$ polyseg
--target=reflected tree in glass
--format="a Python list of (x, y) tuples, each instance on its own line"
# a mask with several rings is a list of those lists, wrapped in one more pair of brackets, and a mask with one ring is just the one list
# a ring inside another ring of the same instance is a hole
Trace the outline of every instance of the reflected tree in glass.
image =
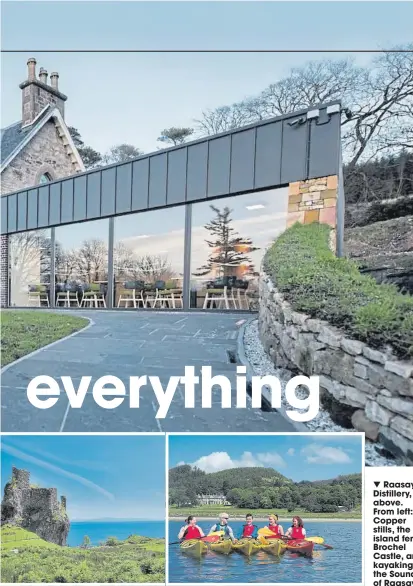
[(51, 243), (50, 232), (47, 230), (34, 231), (15, 234), (10, 237), (9, 255), (10, 271), (10, 281), (11, 305), (27, 305), (29, 287), (50, 283), (51, 263)]
[[(210, 274), (216, 277), (234, 276), (241, 277), (247, 274), (254, 274), (254, 266), (251, 259), (247, 254), (260, 249), (253, 246), (252, 239), (245, 237), (241, 237), (232, 225), (233, 220), (231, 217), (232, 211), (229, 207), (225, 206), (222, 210), (213, 205), (209, 206), (215, 215), (211, 221), (204, 226), (206, 230), (210, 233), (211, 239), (204, 240), (211, 251), (206, 263), (194, 272), (194, 276), (202, 276)], [(243, 266), (242, 276), (237, 268)]]
[(120, 241), (114, 246), (114, 261), (117, 278), (127, 280), (141, 280), (148, 283), (153, 283), (159, 280), (167, 281), (177, 276), (170, 263), (167, 256), (156, 254), (137, 255), (135, 251)]
[(77, 249), (71, 249), (65, 250), (60, 243), (56, 241), (55, 252), (56, 279), (60, 282), (66, 283), (72, 281), (78, 281), (82, 283), (92, 283), (96, 281), (107, 279), (107, 245), (103, 240), (97, 239), (90, 239), (82, 242), (81, 246)]

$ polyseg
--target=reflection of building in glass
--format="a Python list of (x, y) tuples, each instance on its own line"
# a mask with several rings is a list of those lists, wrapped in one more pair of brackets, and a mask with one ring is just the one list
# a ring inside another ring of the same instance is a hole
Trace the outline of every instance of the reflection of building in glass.
[(26, 232), (12, 235), (9, 240), (10, 304), (14, 306), (24, 306), (28, 305), (29, 291), (32, 288), (50, 284), (51, 268), (51, 258), (52, 246), (50, 229)]

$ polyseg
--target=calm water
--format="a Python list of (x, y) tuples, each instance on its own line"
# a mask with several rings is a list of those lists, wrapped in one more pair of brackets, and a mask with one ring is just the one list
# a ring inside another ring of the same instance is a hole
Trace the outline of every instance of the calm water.
[(90, 538), (92, 545), (99, 545), (99, 542), (105, 540), (109, 537), (114, 536), (121, 540), (126, 539), (129, 535), (134, 534), (148, 537), (161, 538), (165, 538), (165, 525), (164, 521), (143, 521), (131, 522), (72, 522), (70, 528), (67, 542), (69, 546), (79, 546), (83, 541), (85, 534)]
[[(260, 552), (250, 558), (234, 552), (228, 556), (208, 552), (200, 561), (181, 553), (177, 545), (169, 546), (169, 582), (198, 582), (263, 583), (267, 582), (278, 583), (362, 583), (362, 522), (324, 522), (306, 523), (307, 535), (322, 536), (326, 543), (333, 546), (334, 550), (327, 550), (316, 544), (312, 560), (287, 552), (280, 558)], [(169, 542), (174, 541), (183, 522), (169, 521)], [(199, 524), (206, 534), (214, 522), (199, 521)], [(230, 522), (236, 536), (240, 530), (243, 522)], [(264, 526), (264, 522), (257, 522), (258, 527)], [(289, 526), (283, 521), (284, 531)]]

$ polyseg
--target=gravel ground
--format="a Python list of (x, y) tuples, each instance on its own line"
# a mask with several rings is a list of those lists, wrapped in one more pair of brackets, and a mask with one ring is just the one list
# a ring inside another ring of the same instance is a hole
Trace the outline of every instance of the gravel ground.
[[(273, 375), (280, 379), (283, 389), (290, 377), (289, 373), (285, 370), (276, 368), (266, 353), (259, 338), (258, 329), (258, 321), (255, 320), (246, 326), (244, 336), (244, 346), (245, 354), (250, 364), (256, 375)], [(324, 410), (320, 407), (318, 415), (311, 421), (305, 424), (309, 432), (314, 431), (321, 432), (351, 432), (352, 430), (346, 429), (334, 423), (331, 418), (328, 412)], [(371, 442), (366, 439), (365, 454), (365, 463), (369, 466), (399, 466), (402, 464), (396, 460), (386, 458), (377, 452), (384, 449), (380, 444)], [(299, 390), (295, 392), (301, 399), (308, 395), (306, 390)], [(291, 408), (285, 398), (284, 393), (282, 395), (282, 403), (287, 408)]]

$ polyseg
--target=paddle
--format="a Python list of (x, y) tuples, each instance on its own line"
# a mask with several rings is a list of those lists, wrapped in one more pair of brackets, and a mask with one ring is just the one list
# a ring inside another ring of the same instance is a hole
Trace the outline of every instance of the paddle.
[[(220, 540), (221, 536), (219, 535), (213, 534), (211, 534), (202, 538), (195, 538), (193, 539), (198, 539), (205, 542), (210, 543), (214, 543)], [(177, 542), (172, 542), (168, 544), (170, 545), (180, 544), (182, 542), (180, 541), (175, 541)]]
[[(315, 541), (316, 538), (305, 538), (305, 541), (311, 541), (315, 544), (320, 545), (326, 549), (330, 549), (330, 550), (334, 549), (333, 546), (323, 543), (324, 540), (322, 539), (324, 538), (318, 538), (320, 540), (322, 540), (322, 542), (320, 541)], [(293, 538), (286, 536), (282, 536), (282, 539), (287, 540), (293, 540), (298, 538)], [(299, 539), (298, 539), (299, 541), (301, 540)]]
[[(326, 548), (327, 549), (332, 549), (334, 548), (330, 545), (324, 543), (324, 539), (321, 537), (315, 536), (305, 537), (305, 541), (309, 541), (322, 546)], [(260, 535), (269, 537), (270, 536), (274, 536), (273, 532), (268, 528), (269, 527), (259, 528), (258, 533)], [(281, 539), (287, 540), (291, 539), (291, 538), (284, 536), (280, 536)]]

